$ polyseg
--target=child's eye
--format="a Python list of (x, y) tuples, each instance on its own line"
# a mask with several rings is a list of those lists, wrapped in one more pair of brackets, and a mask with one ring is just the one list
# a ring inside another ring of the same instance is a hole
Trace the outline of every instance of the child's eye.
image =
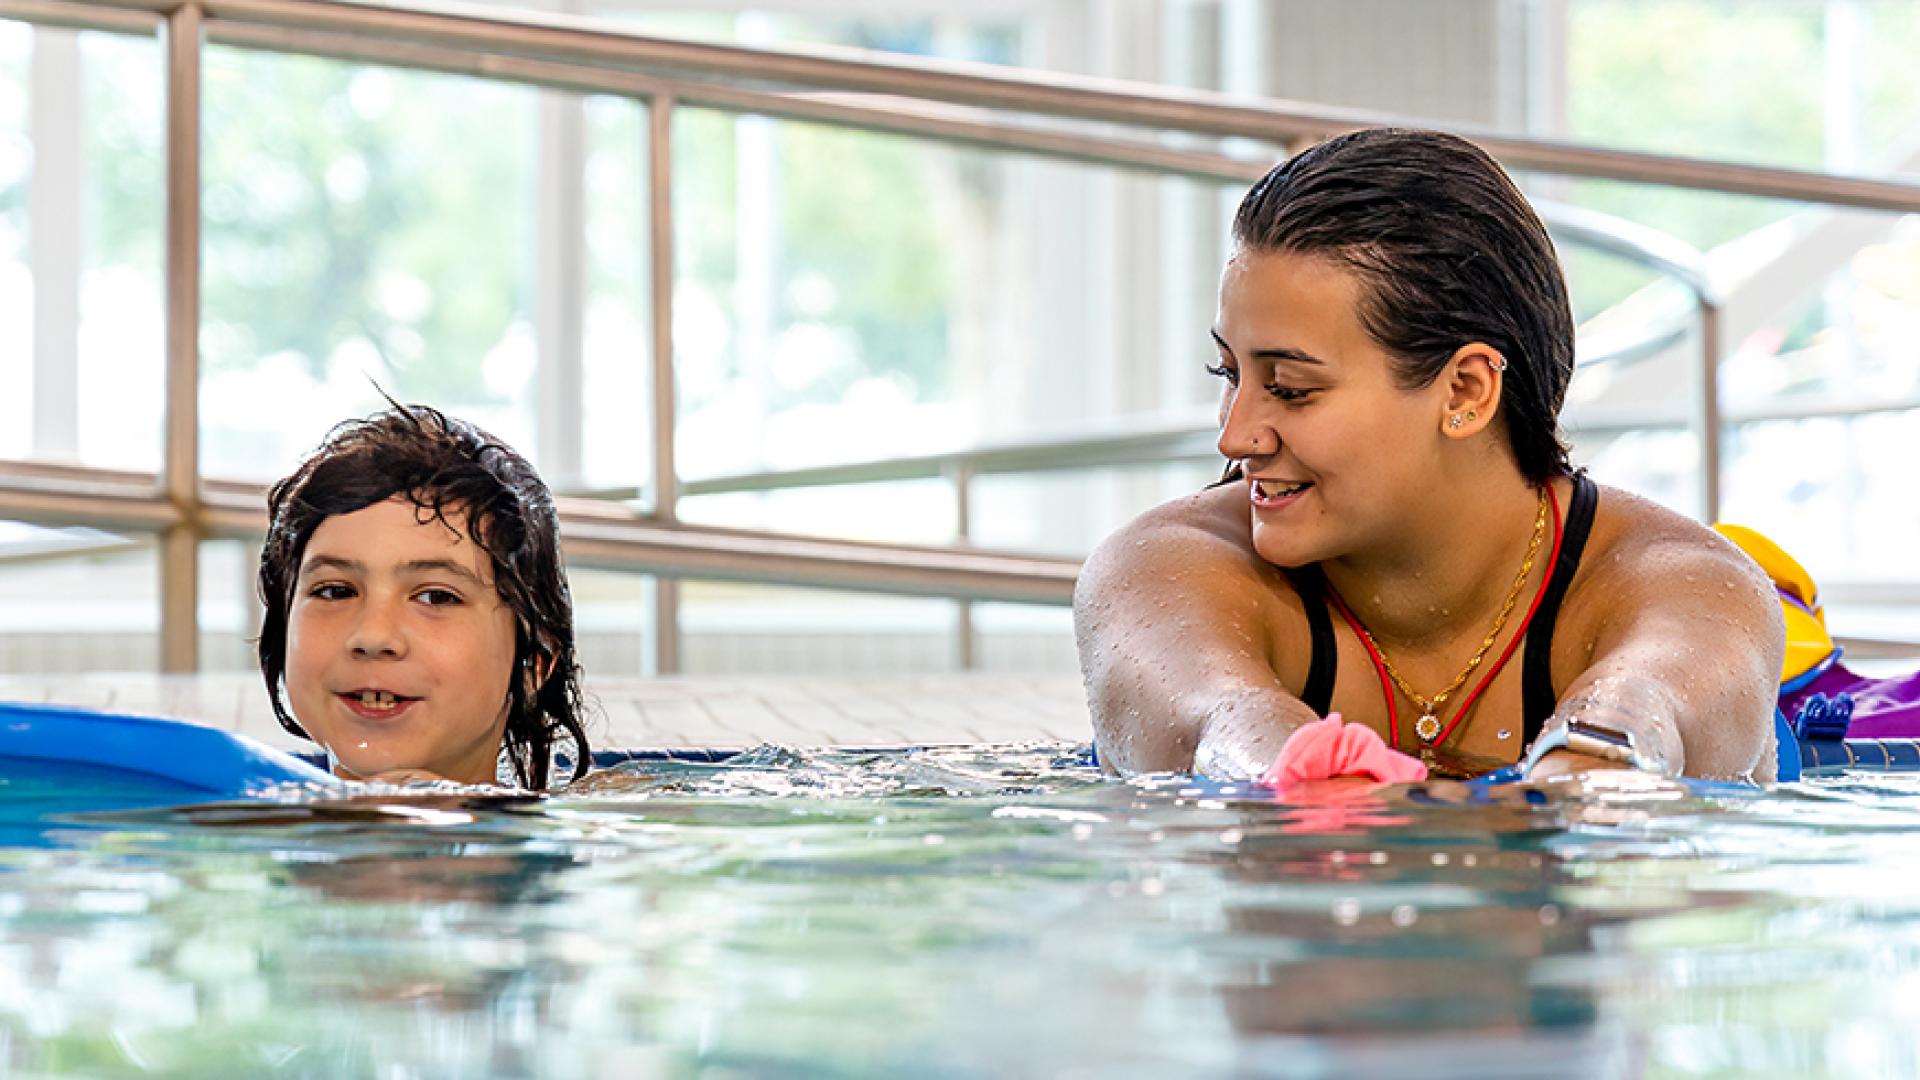
[(307, 594), (312, 598), (325, 601), (333, 601), (349, 599), (355, 594), (352, 587), (344, 584), (336, 583), (322, 583), (312, 587)]
[(1309, 389), (1304, 389), (1280, 386), (1275, 384), (1268, 384), (1265, 388), (1273, 397), (1284, 402), (1295, 403), (1303, 402), (1316, 391)]
[(1230, 385), (1238, 386), (1239, 374), (1237, 370), (1224, 364), (1214, 364), (1206, 366), (1205, 370), (1214, 377), (1223, 379)]
[(422, 589), (414, 598), (429, 607), (453, 606), (463, 602), (462, 598), (456, 593), (450, 590), (438, 588)]

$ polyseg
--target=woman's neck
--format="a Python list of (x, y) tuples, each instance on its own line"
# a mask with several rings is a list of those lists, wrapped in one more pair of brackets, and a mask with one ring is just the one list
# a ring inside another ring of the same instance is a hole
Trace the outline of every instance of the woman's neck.
[[(1435, 485), (1435, 490), (1449, 493), (1411, 507), (1398, 536), (1322, 564), (1327, 579), (1376, 641), (1389, 648), (1438, 647), (1463, 634), (1483, 635), (1506, 597), (1525, 558), (1539, 515), (1540, 490), (1515, 471), (1493, 481), (1486, 478), (1460, 485)], [(1543, 544), (1534, 561), (1535, 580), (1547, 561)]]

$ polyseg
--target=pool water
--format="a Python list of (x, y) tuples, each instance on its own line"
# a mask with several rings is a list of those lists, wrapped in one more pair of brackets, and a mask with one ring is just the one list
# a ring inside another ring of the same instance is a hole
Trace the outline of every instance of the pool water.
[(1516, 790), (1491, 801), (1462, 785), (1318, 788), (1277, 803), (1260, 791), (1163, 778), (1113, 782), (1086, 766), (1082, 748), (1049, 745), (852, 754), (761, 748), (725, 764), (628, 763), (548, 800), (453, 791), (280, 792), (272, 801), (53, 815), (43, 785), (0, 783), (5, 821), (35, 820), (0, 847), (0, 1072), (18, 1076), (366, 1077), (922, 1076), (1901, 1076), (1920, 1072), (1920, 781), (1906, 777), (1844, 778), (1778, 790), (1692, 789), (1640, 777), (1526, 799)]

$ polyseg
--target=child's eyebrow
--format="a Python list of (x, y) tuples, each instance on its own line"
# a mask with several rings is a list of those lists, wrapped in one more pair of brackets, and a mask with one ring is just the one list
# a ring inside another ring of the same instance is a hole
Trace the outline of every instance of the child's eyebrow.
[(455, 562), (445, 559), (410, 560), (398, 568), (403, 573), (428, 573), (436, 571), (442, 571), (465, 580), (476, 586), (481, 586), (485, 583), (469, 570)]
[[(443, 572), (471, 583), (477, 587), (485, 584), (468, 569), (449, 559), (415, 559), (402, 564), (396, 569), (403, 574), (417, 574)], [(365, 564), (360, 561), (339, 556), (321, 554), (311, 557), (302, 565), (301, 576), (309, 576), (321, 570), (331, 569), (351, 574), (363, 575), (367, 572)]]
[(321, 570), (330, 569), (359, 574), (365, 573), (365, 566), (358, 561), (338, 556), (326, 555), (315, 555), (305, 560), (300, 571), (300, 576), (308, 576)]

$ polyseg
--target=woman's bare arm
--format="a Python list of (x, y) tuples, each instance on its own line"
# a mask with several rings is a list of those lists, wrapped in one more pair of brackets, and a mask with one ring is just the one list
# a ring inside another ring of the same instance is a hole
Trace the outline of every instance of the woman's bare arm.
[[(1784, 647), (1784, 626), (1772, 585), (1751, 560), (1707, 530), (1689, 522), (1655, 526), (1651, 537), (1624, 541), (1630, 546), (1605, 564), (1584, 589), (1603, 599), (1592, 638), (1592, 661), (1565, 691), (1550, 724), (1577, 718), (1632, 732), (1638, 750), (1651, 756), (1669, 773), (1700, 777), (1768, 781), (1775, 775), (1773, 712)], [(1544, 761), (1536, 776), (1607, 766), (1607, 762), (1559, 751)]]
[(1271, 764), (1289, 733), (1317, 717), (1281, 684), (1270, 663), (1276, 590), (1286, 591), (1284, 576), (1233, 539), (1212, 492), (1152, 510), (1109, 537), (1088, 559), (1079, 578), (1074, 604), (1076, 633), (1102, 763), (1118, 772), (1193, 771), (1221, 778), (1256, 776)]

